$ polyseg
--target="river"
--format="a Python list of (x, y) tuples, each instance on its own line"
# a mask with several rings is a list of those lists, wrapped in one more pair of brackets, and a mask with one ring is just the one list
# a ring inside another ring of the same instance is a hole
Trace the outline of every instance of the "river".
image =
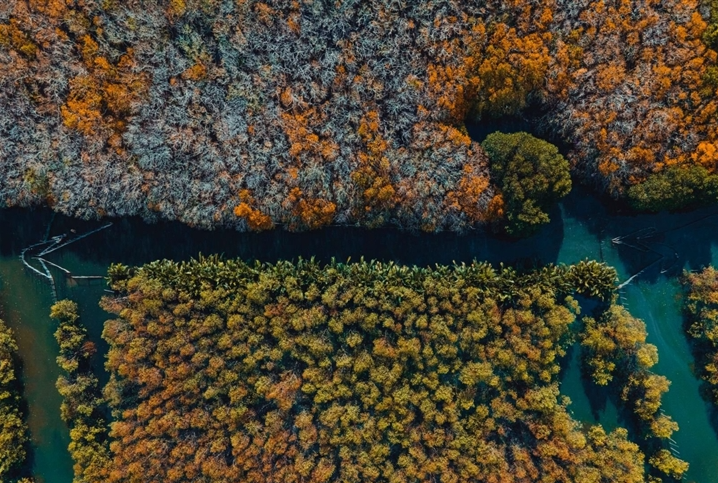
[[(684, 481), (712, 483), (718, 471), (718, 425), (713, 408), (701, 398), (701, 385), (692, 372), (693, 360), (682, 326), (680, 290), (676, 277), (685, 269), (694, 270), (711, 263), (718, 264), (718, 206), (683, 213), (647, 215), (633, 215), (612, 211), (584, 189), (576, 188), (551, 214), (552, 222), (531, 238), (513, 241), (477, 232), (462, 234), (410, 234), (391, 229), (364, 230), (349, 228), (329, 228), (309, 233), (266, 232), (254, 235), (222, 230), (204, 233), (170, 221), (149, 225), (137, 219), (114, 220), (112, 226), (47, 256), (49, 260), (79, 275), (102, 275), (112, 261), (136, 265), (160, 258), (180, 260), (203, 254), (222, 253), (226, 256), (267, 261), (315, 256), (319, 260), (375, 259), (423, 266), (476, 260), (511, 263), (572, 263), (587, 258), (602, 260), (616, 268), (621, 281), (642, 272), (620, 291), (621, 300), (633, 314), (647, 323), (650, 342), (658, 346), (660, 360), (655, 370), (671, 379), (672, 386), (662, 405), (681, 427), (674, 435), (676, 451), (692, 465)], [(54, 215), (48, 210), (0, 209), (0, 316), (15, 330), (23, 363), (22, 374), (28, 403), (33, 452), (32, 467), (39, 483), (69, 483), (72, 478), (72, 466), (67, 449), (69, 434), (59, 415), (60, 399), (54, 386), (58, 373), (55, 361), (57, 347), (53, 337), (54, 327), (48, 316), (53, 295), (49, 285), (24, 269), (18, 257), (22, 248), (43, 239), (50, 225), (50, 236), (70, 232), (83, 233), (101, 225)], [(562, 392), (571, 397), (574, 416), (585, 423), (599, 421), (609, 428), (625, 423), (610, 397), (583, 381), (578, 364), (578, 351), (573, 350), (562, 378)], [(67, 283), (59, 270), (50, 268), (56, 274), (58, 298), (68, 297), (78, 302), (82, 318), (100, 349), (94, 363), (103, 380), (102, 355), (106, 348), (100, 337), (105, 315), (97, 305), (105, 287), (101, 284)]]

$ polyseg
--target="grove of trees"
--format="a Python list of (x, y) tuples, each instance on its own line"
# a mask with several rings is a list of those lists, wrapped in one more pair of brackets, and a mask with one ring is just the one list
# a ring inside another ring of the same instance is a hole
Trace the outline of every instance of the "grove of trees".
[(687, 333), (696, 340), (695, 351), (697, 358), (698, 372), (708, 385), (714, 403), (718, 403), (718, 272), (714, 267), (710, 266), (699, 272), (691, 273), (685, 273), (683, 280), (686, 292), (684, 307), (687, 318)]
[(12, 330), (0, 319), (0, 481), (11, 483), (31, 483), (31, 479), (21, 477), (27, 473), (26, 461), (29, 439), (28, 428), (21, 410), (20, 383), (17, 378), (16, 371), (16, 357), (18, 348)]
[[(115, 294), (104, 298), (102, 307), (118, 316), (106, 323), (103, 336), (110, 345), (106, 365), (112, 376), (103, 394), (113, 413), (110, 434), (110, 461), (106, 482), (248, 482), (381, 481), (626, 483), (659, 482), (662, 476), (679, 478), (688, 466), (663, 448), (663, 442), (678, 426), (658, 409), (669, 382), (648, 370), (657, 360), (656, 348), (645, 342), (645, 325), (614, 304), (616, 271), (593, 261), (526, 272), (482, 263), (425, 269), (372, 262), (321, 265), (312, 261), (249, 264), (212, 257), (181, 263), (157, 261), (137, 269), (113, 264), (108, 279)], [(585, 427), (569, 415), (570, 400), (559, 392), (560, 361), (577, 336), (585, 348), (586, 362), (600, 385), (612, 378), (626, 382), (622, 395), (642, 431), (639, 442), (651, 441), (649, 459), (623, 428), (608, 432), (599, 425)], [(595, 299), (597, 308), (580, 325), (578, 295)]]
[[(140, 215), (147, 219), (167, 218), (206, 228), (222, 225), (261, 231), (280, 224), (294, 230), (312, 229), (331, 223), (371, 226), (391, 224), (414, 230), (461, 230), (510, 215), (502, 203), (507, 201), (481, 147), (465, 134), (464, 121), (517, 113), (530, 104), (545, 112), (545, 124), (572, 147), (567, 156), (573, 171), (600, 191), (628, 199), (641, 209), (657, 209), (715, 198), (715, 173), (718, 163), (716, 32), (712, 4), (695, 0), (427, 0), (404, 2), (381, 0), (126, 0), (7, 0), (0, 3), (0, 207), (46, 203), (59, 212), (82, 217)], [(672, 180), (691, 178), (689, 193), (675, 192)]]
[(62, 300), (52, 305), (50, 316), (59, 322), (55, 335), (60, 348), (57, 363), (64, 372), (57, 380), (56, 386), (63, 399), (60, 409), (61, 416), (70, 428), (70, 443), (68, 449), (74, 462), (74, 474), (73, 483), (99, 483), (107, 480), (107, 474), (109, 470), (109, 453), (107, 435), (107, 423), (103, 417), (101, 405), (103, 404), (97, 379), (90, 366), (90, 358), (96, 349), (93, 343), (88, 340), (86, 328), (80, 323), (77, 304), (69, 300)]

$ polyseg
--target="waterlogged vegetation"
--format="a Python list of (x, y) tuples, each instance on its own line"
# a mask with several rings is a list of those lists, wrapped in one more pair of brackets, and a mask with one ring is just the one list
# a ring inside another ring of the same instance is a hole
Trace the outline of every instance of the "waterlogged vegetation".
[(710, 399), (718, 405), (718, 272), (714, 267), (710, 266), (699, 272), (685, 274), (683, 281), (687, 291), (684, 307), (687, 315), (687, 333), (696, 340), (694, 349), (701, 376), (708, 384)]
[[(718, 444), (709, 408), (699, 396), (699, 382), (691, 372), (692, 357), (681, 327), (679, 285), (674, 281), (684, 267), (695, 268), (718, 263), (718, 220), (715, 209), (705, 208), (688, 213), (628, 216), (610, 211), (578, 186), (550, 214), (551, 222), (535, 236), (527, 239), (499, 239), (479, 233), (462, 236), (448, 234), (414, 236), (394, 230), (379, 229), (372, 231), (334, 227), (313, 233), (266, 232), (259, 234), (245, 234), (229, 231), (203, 232), (189, 229), (177, 223), (161, 223), (154, 226), (130, 219), (116, 220), (113, 226), (47, 256), (50, 261), (81, 275), (102, 275), (112, 260), (135, 266), (163, 257), (184, 261), (200, 252), (271, 261), (293, 259), (317, 254), (324, 264), (332, 258), (357, 260), (362, 256), (409, 265), (429, 266), (437, 263), (450, 265), (453, 261), (490, 260), (498, 270), (500, 262), (525, 267), (528, 259), (541, 263), (575, 263), (585, 258), (602, 259), (617, 268), (621, 282), (620, 301), (633, 315), (646, 321), (648, 342), (657, 345), (660, 359), (650, 370), (671, 380), (670, 390), (661, 397), (662, 407), (680, 426), (669, 445), (673, 454), (691, 463), (684, 477), (685, 482), (711, 483), (718, 469)], [(47, 211), (0, 210), (0, 307), (2, 315), (15, 332), (22, 364), (23, 394), (27, 401), (31, 441), (29, 465), (37, 481), (49, 483), (67, 483), (73, 479), (69, 431), (60, 417), (61, 397), (54, 387), (60, 371), (56, 361), (59, 346), (53, 335), (59, 325), (47, 319), (52, 300), (52, 289), (23, 271), (18, 255), (24, 247), (37, 242), (45, 234), (86, 233), (102, 225), (56, 216)], [(650, 426), (635, 416), (635, 404), (621, 399), (624, 380), (619, 368), (605, 387), (591, 382), (591, 368), (581, 369), (581, 360), (588, 360), (577, 335), (561, 365), (560, 392), (572, 399), (566, 410), (587, 428), (600, 422), (607, 434), (626, 426), (628, 444), (637, 443), (646, 460), (663, 461), (666, 453), (658, 453), (661, 438), (648, 437)], [(58, 298), (71, 298), (79, 304), (82, 324), (99, 351), (89, 359), (102, 386), (108, 378), (101, 368), (107, 348), (100, 335), (107, 314), (97, 307), (104, 288), (68, 280), (62, 271), (49, 267), (56, 277)], [(600, 322), (601, 316), (579, 295), (583, 311), (573, 324), (583, 324), (588, 316)], [(626, 285), (627, 280), (640, 271), (641, 275)]]
[[(422, 269), (372, 262), (322, 265), (312, 261), (249, 264), (212, 257), (180, 263), (161, 260), (136, 269), (114, 264), (109, 271), (110, 286), (117, 294), (103, 298), (103, 307), (119, 317), (106, 323), (103, 337), (110, 343), (106, 366), (112, 375), (104, 393), (114, 415), (110, 433), (112, 457), (109, 481), (138, 482), (154, 479), (177, 482), (194, 481), (435, 481), (558, 482), (661, 481), (645, 474), (643, 447), (649, 450), (650, 473), (680, 478), (689, 465), (673, 456), (661, 441), (671, 435), (678, 425), (658, 410), (669, 382), (648, 369), (657, 361), (656, 348), (646, 342), (645, 325), (614, 304), (615, 270), (594, 262), (522, 272), (478, 263)], [(607, 431), (599, 425), (583, 426), (566, 411), (570, 400), (559, 391), (560, 362), (578, 335), (599, 384), (614, 375), (622, 381), (622, 398), (637, 417), (641, 435), (632, 443), (625, 428)], [(594, 297), (595, 319), (575, 320), (582, 308), (575, 297)], [(607, 368), (604, 358), (621, 363)]]
[(0, 481), (11, 483), (31, 483), (31, 479), (22, 477), (27, 471), (26, 463), (28, 440), (28, 429), (21, 408), (21, 387), (16, 375), (17, 352), (18, 348), (12, 331), (0, 319)]
[[(644, 323), (630, 315), (624, 307), (613, 305), (600, 315), (598, 320), (588, 317), (583, 320), (584, 328), (579, 337), (586, 356), (585, 363), (595, 382), (600, 385), (607, 385), (617, 376), (616, 387), (620, 389), (620, 399), (628, 404), (642, 424), (643, 437), (666, 439), (679, 429), (677, 424), (668, 416), (660, 412), (661, 397), (668, 390), (670, 383), (666, 377), (652, 373), (649, 369), (658, 362), (657, 347), (645, 343), (647, 335)], [(649, 460), (649, 464), (666, 474), (679, 479), (688, 468), (688, 464), (672, 455), (666, 448), (660, 448)]]
[(86, 483), (107, 481), (108, 462), (107, 437), (107, 423), (103, 418), (101, 406), (102, 402), (98, 380), (90, 364), (90, 359), (96, 350), (95, 345), (88, 339), (87, 330), (79, 321), (77, 304), (68, 300), (62, 300), (52, 306), (50, 316), (60, 323), (54, 335), (59, 345), (58, 364), (65, 373), (58, 378), (56, 386), (63, 399), (60, 409), (61, 418), (69, 426), (71, 441), (68, 448), (74, 463), (74, 483)]

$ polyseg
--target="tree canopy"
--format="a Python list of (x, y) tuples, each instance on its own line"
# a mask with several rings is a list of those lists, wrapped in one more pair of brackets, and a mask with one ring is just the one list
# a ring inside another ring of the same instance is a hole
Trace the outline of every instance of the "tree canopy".
[(496, 132), (487, 136), (482, 145), (490, 160), (490, 172), (503, 196), (506, 216), (506, 231), (513, 235), (526, 235), (536, 231), (541, 225), (550, 221), (547, 211), (556, 204), (559, 199), (568, 194), (571, 188), (571, 181), (568, 162), (559, 152), (556, 146), (524, 132), (510, 133)]
[[(0, 203), (5, 206), (49, 205), (61, 213), (83, 217), (138, 215), (150, 220), (162, 217), (205, 228), (228, 226), (243, 230), (265, 230), (277, 226), (306, 231), (333, 223), (373, 226), (390, 224), (413, 230), (461, 230), (493, 221), (505, 212), (482, 150), (461, 128), (466, 120), (514, 114), (531, 104), (542, 111), (545, 128), (571, 145), (567, 155), (577, 177), (604, 193), (618, 198), (672, 167), (702, 167), (712, 176), (718, 168), (717, 87), (715, 2), (694, 0), (474, 1), (452, 0), (389, 1), (185, 0), (129, 1), (9, 0), (0, 4)], [(656, 203), (674, 207), (688, 199), (663, 189), (653, 194)], [(533, 221), (543, 218), (541, 208), (526, 206), (526, 217)]]
[[(599, 426), (583, 427), (568, 412), (570, 400), (559, 393), (559, 363), (576, 334), (577, 294), (600, 297), (599, 315), (610, 308), (616, 271), (592, 261), (562, 268), (551, 266), (525, 273), (480, 263), (424, 269), (371, 262), (321, 265), (314, 262), (254, 264), (214, 257), (181, 263), (162, 261), (135, 268), (114, 265), (110, 270), (110, 285), (117, 295), (104, 298), (103, 307), (118, 317), (106, 323), (103, 336), (111, 344), (106, 365), (112, 376), (104, 392), (112, 411), (109, 482), (331, 481), (562, 482), (647, 482), (643, 453), (622, 427), (609, 433)], [(627, 329), (639, 353), (645, 351), (645, 327), (635, 319)], [(655, 471), (684, 464), (654, 453)], [(644, 413), (647, 428), (657, 416), (654, 405)], [(646, 436), (658, 441), (670, 434), (645, 431)], [(636, 403), (636, 393), (627, 393), (628, 404)], [(600, 337), (615, 338), (608, 329)], [(658, 403), (665, 386), (655, 392)]]
[(699, 272), (693, 273), (688, 272), (684, 274), (683, 280), (686, 293), (684, 307), (687, 319), (687, 333), (694, 338), (697, 363), (700, 368), (699, 373), (709, 386), (714, 403), (718, 404), (718, 271), (711, 265)]
[(57, 379), (56, 386), (63, 399), (60, 409), (61, 418), (69, 425), (71, 441), (68, 448), (74, 463), (74, 476), (73, 483), (99, 483), (107, 481), (109, 468), (108, 427), (103, 417), (102, 400), (97, 379), (90, 366), (90, 358), (96, 351), (94, 344), (88, 340), (86, 328), (80, 323), (77, 304), (70, 300), (60, 300), (52, 306), (50, 316), (58, 322), (55, 337), (59, 345), (59, 354), (56, 361), (64, 373)]
[(18, 348), (12, 330), (0, 319), (0, 481), (7, 482), (30, 483), (29, 479), (20, 479), (27, 468), (23, 468), (27, 454), (27, 447), (29, 440), (28, 428), (20, 408), (20, 385), (15, 372), (15, 359)]
[(650, 175), (644, 182), (630, 187), (628, 191), (628, 199), (631, 205), (641, 210), (656, 211), (714, 201), (718, 200), (718, 175), (712, 174), (705, 168), (701, 166), (679, 167), (673, 166), (661, 172)]

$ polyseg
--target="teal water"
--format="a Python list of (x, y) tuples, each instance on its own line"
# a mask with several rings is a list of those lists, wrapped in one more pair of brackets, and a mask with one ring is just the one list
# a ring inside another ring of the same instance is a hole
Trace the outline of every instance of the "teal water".
[[(718, 261), (718, 206), (685, 213), (631, 216), (610, 210), (585, 191), (577, 187), (551, 215), (553, 221), (530, 239), (514, 241), (475, 232), (463, 234), (414, 235), (389, 229), (369, 231), (350, 228), (330, 228), (311, 233), (295, 234), (278, 231), (259, 234), (244, 234), (228, 231), (200, 232), (175, 223), (145, 224), (135, 219), (116, 220), (113, 226), (46, 257), (77, 275), (102, 275), (111, 261), (138, 265), (158, 258), (185, 259), (199, 254), (222, 253), (227, 256), (269, 261), (316, 256), (319, 260), (358, 258), (390, 260), (405, 264), (429, 265), (485, 260), (530, 266), (539, 263), (571, 263), (587, 258), (602, 260), (617, 268), (621, 282), (641, 271), (640, 275), (621, 290), (622, 303), (647, 324), (650, 342), (658, 345), (660, 361), (655, 369), (673, 382), (663, 407), (682, 427), (674, 436), (679, 455), (692, 465), (685, 481), (712, 483), (718, 473), (718, 435), (713, 409), (700, 397), (700, 384), (692, 372), (692, 355), (682, 329), (680, 290), (676, 277), (685, 269), (697, 269)], [(2, 210), (0, 216), (0, 315), (16, 331), (24, 365), (23, 373), (34, 452), (32, 463), (35, 474), (46, 483), (69, 483), (72, 473), (67, 449), (68, 433), (59, 416), (59, 397), (53, 385), (58, 373), (54, 360), (58, 349), (52, 336), (54, 328), (48, 317), (52, 296), (50, 287), (24, 270), (18, 256), (22, 248), (43, 238), (52, 219), (50, 235), (75, 231), (80, 234), (100, 225), (51, 215), (50, 211)], [(581, 377), (577, 350), (573, 350), (562, 378), (562, 391), (572, 399), (571, 409), (576, 418), (587, 423), (600, 422), (610, 429), (624, 423), (612, 396), (595, 388)], [(94, 364), (101, 373), (104, 344), (99, 338), (106, 315), (96, 306), (105, 288), (100, 284), (85, 285), (66, 281), (59, 270), (54, 270), (59, 298), (69, 297), (78, 302), (83, 319), (100, 350)]]
[(55, 382), (60, 372), (55, 360), (56, 355), (55, 342), (48, 314), (52, 299), (46, 287), (26, 275), (21, 264), (3, 257), (0, 261), (0, 306), (0, 316), (14, 331), (22, 361), (22, 373), (24, 385), (24, 395), (29, 406), (28, 424), (32, 435), (33, 445), (36, 449), (32, 455), (38, 483), (63, 482), (71, 482), (72, 464), (66, 449), (69, 442), (69, 434), (59, 417), (61, 398), (55, 388)]

